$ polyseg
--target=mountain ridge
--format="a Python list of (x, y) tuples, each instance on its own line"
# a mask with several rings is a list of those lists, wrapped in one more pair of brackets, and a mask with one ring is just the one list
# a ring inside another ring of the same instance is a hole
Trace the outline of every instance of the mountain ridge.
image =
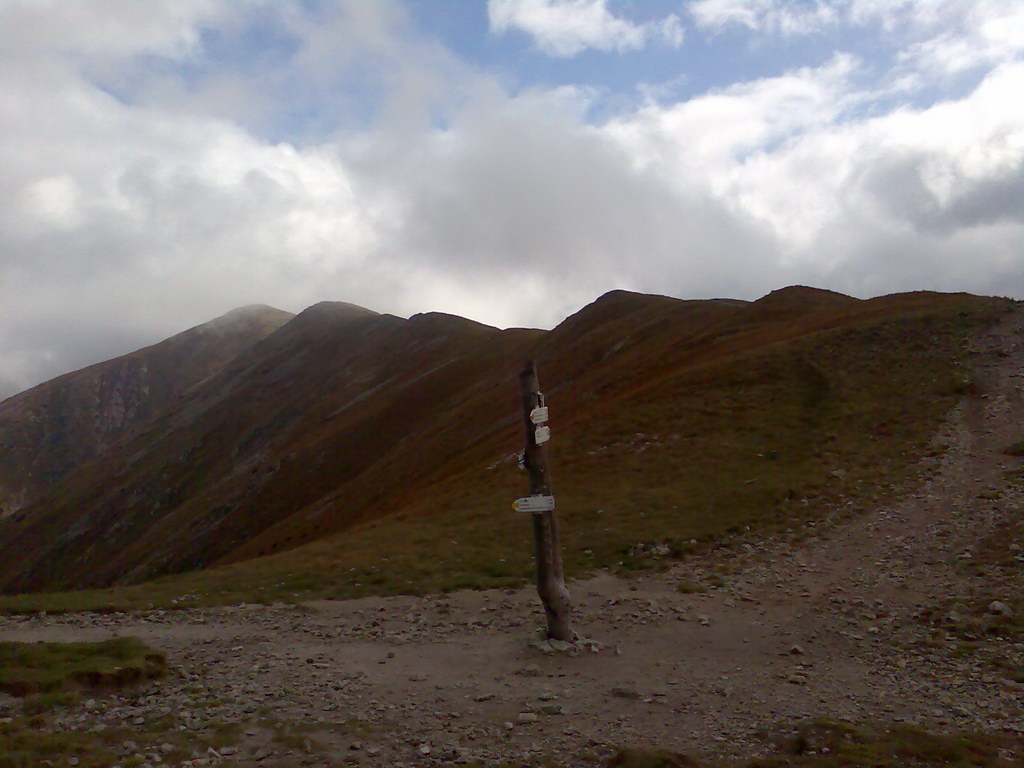
[[(222, 565), (250, 563), (334, 541), (341, 559), (364, 557), (345, 550), (349, 537), (364, 541), (377, 526), (416, 529), (435, 518), (476, 531), (481, 547), (509, 524), (487, 512), (494, 499), (521, 495), (516, 477), (497, 470), (521, 439), (515, 378), (524, 358), (536, 358), (553, 415), (555, 473), (580, 490), (566, 515), (578, 531), (592, 526), (588, 504), (617, 504), (627, 511), (604, 545), (590, 547), (603, 561), (614, 556), (613, 540), (724, 530), (759, 509), (782, 515), (796, 488), (817, 486), (838, 444), (842, 456), (879, 423), (900, 435), (886, 461), (916, 446), (917, 426), (899, 424), (898, 404), (884, 402), (883, 387), (918, 380), (913, 368), (886, 381), (874, 374), (892, 361), (913, 360), (933, 380), (908, 407), (937, 408), (952, 395), (941, 386), (963, 332), (1003, 311), (1000, 300), (961, 296), (911, 294), (864, 301), (802, 288), (772, 293), (770, 301), (683, 300), (618, 291), (606, 294), (549, 331), (496, 328), (442, 313), (424, 313), (405, 320), (335, 301), (314, 305), (241, 350), (149, 421), (145, 434), (135, 434), (72, 473), (23, 512), (23, 519), (0, 524), (0, 584), (9, 591), (101, 587)], [(785, 460), (750, 489), (716, 488), (705, 484), (740, 471), (762, 441)], [(586, 563), (572, 526), (566, 535), (576, 563)], [(619, 456), (624, 438), (655, 447)], [(732, 511), (708, 514), (737, 492)], [(686, 466), (703, 467), (695, 478), (678, 475)], [(931, 347), (918, 343), (926, 333), (942, 339)], [(623, 481), (631, 476), (643, 480), (638, 489)], [(643, 522), (645, 504), (658, 512)]]

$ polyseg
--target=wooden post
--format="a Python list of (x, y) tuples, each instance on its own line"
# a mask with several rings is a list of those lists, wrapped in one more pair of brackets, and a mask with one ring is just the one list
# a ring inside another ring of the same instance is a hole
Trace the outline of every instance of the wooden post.
[[(546, 615), (548, 636), (553, 639), (572, 642), (575, 638), (571, 625), (571, 598), (565, 585), (556, 517), (553, 507), (532, 512), (534, 533), (537, 589)], [(538, 426), (546, 432), (546, 425), (535, 423), (532, 417), (536, 409), (544, 407), (543, 396), (540, 391), (535, 361), (527, 360), (519, 376), (525, 436), (524, 466), (529, 476), (529, 488), (531, 496), (551, 497), (550, 476), (545, 438), (539, 442), (537, 438)]]

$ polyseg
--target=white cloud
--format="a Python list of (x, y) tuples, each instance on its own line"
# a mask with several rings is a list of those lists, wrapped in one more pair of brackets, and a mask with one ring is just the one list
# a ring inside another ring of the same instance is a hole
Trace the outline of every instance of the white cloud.
[(604, 129), (622, 142), (633, 162), (643, 167), (657, 168), (678, 178), (698, 171), (711, 187), (720, 189), (737, 160), (787, 141), (794, 136), (815, 128), (834, 124), (856, 99), (846, 80), (858, 64), (852, 56), (839, 55), (823, 67), (798, 69), (780, 76), (743, 83), (710, 92), (689, 100), (666, 106), (649, 104), (635, 113), (610, 122)]
[(688, 11), (698, 26), (709, 30), (720, 31), (731, 26), (740, 26), (752, 31), (777, 33), (794, 36), (810, 34), (834, 25), (840, 17), (835, 4), (820, 0), (796, 3), (785, 0), (699, 0), (689, 4)]
[[(921, 288), (1024, 295), (1024, 117), (1020, 105), (1024, 73), (1009, 22), (1018, 17), (994, 4), (936, 4), (930, 17), (920, 4), (847, 3), (835, 24), (877, 24), (881, 35), (909, 35), (905, 67), (872, 79), (875, 63), (849, 54), (689, 96), (632, 106), (599, 125), (587, 121), (600, 90), (570, 85), (509, 92), (487, 72), (418, 36), (398, 6), (352, 0), (324, 6), (273, 2), (95, 2), (97, 20), (82, 17), (84, 4), (9, 1), (0, 9), (0, 393), (139, 347), (245, 303), (262, 302), (297, 311), (320, 299), (340, 299), (398, 314), (440, 309), (500, 325), (550, 324), (607, 289), (622, 287), (688, 297), (733, 296), (750, 299), (786, 284), (809, 283), (862, 295)], [(904, 98), (908, 89), (940, 88), (949, 73), (929, 65), (925, 41), (977, 40), (979, 77), (941, 101), (914, 104)], [(669, 39), (681, 22), (669, 17), (643, 33)], [(227, 55), (256, 32), (267, 39), (262, 47)], [(589, 6), (614, 19), (604, 3)]]
[(791, 37), (818, 35), (834, 31), (842, 25), (851, 28), (876, 27), (881, 34), (900, 38), (903, 50), (898, 57), (905, 63), (937, 73), (952, 74), (978, 67), (1016, 59), (1024, 50), (1024, 4), (1004, 0), (815, 0), (811, 2), (792, 2), (788, 0), (696, 0), (687, 6), (688, 13), (698, 27), (714, 32), (732, 28), (741, 28), (756, 34), (775, 34)]
[(606, 127), (630, 155), (671, 177), (701, 176), (717, 199), (766, 226), (775, 236), (760, 269), (771, 269), (768, 264), (800, 270), (807, 280), (861, 295), (919, 287), (1024, 295), (1024, 116), (1014, 95), (1024, 91), (1024, 63), (1008, 64), (995, 69), (966, 98), (919, 108), (904, 107), (881, 115), (857, 116), (844, 107), (872, 97), (856, 91), (845, 75), (853, 63), (846, 61), (813, 71), (806, 71), (705, 95), (669, 108), (652, 107)]
[(673, 47), (678, 47), (683, 43), (684, 30), (678, 17), (673, 14), (657, 22), (638, 24), (616, 16), (609, 11), (606, 0), (488, 0), (488, 12), (491, 30), (500, 34), (514, 28), (531, 35), (540, 49), (551, 56), (570, 57), (588, 49), (623, 52), (642, 48), (653, 40), (660, 40)]
[[(562, 294), (556, 311), (543, 313), (546, 323), (560, 319), (558, 313), (613, 285), (625, 287), (677, 280), (667, 267), (678, 258), (695, 265), (712, 260), (717, 244), (726, 234), (753, 247), (759, 237), (756, 226), (705, 196), (700, 178), (681, 184), (650, 170), (635, 168), (620, 144), (603, 132), (578, 122), (573, 101), (560, 93), (530, 92), (510, 100), (501, 93), (480, 94), (449, 132), (416, 149), (417, 172), (408, 175), (402, 157), (389, 157), (386, 167), (375, 169), (374, 177), (390, 189), (403, 189), (404, 207), (399, 211), (401, 226), (394, 243), (399, 250), (456, 278), (470, 281), (476, 291), (492, 295), (492, 308), (505, 304), (507, 312), (520, 310), (512, 296), (502, 300), (519, 275), (544, 275), (553, 294)], [(701, 212), (693, 219), (678, 216), (685, 209)]]
[(685, 36), (685, 31), (679, 16), (671, 14), (653, 25), (657, 35), (661, 37), (667, 45), (674, 48), (678, 48), (682, 46)]
[(948, 75), (1017, 59), (1024, 53), (1024, 4), (1007, 2), (1003, 0), (980, 0), (970, 3), (939, 3), (928, 16), (920, 12), (915, 18), (915, 23), (925, 34), (902, 55), (903, 60), (934, 72)]
[[(321, 298), (333, 298), (350, 289), (387, 309), (388, 287), (360, 270), (378, 247), (375, 221), (385, 214), (377, 202), (357, 193), (353, 176), (330, 143), (303, 146), (265, 141), (230, 119), (230, 106), (210, 115), (198, 101), (171, 99), (162, 104), (150, 94), (125, 104), (96, 85), (96, 71), (141, 66), (135, 56), (156, 57), (169, 77), (201, 60), (200, 30), (216, 24), (223, 30), (238, 21), (224, 18), (225, 3), (7, 3), (0, 7), (0, 54), (10, 66), (0, 66), (0, 217), (0, 390), (3, 394), (72, 368), (133, 349), (241, 304), (266, 301), (298, 309)], [(326, 26), (357, 36), (351, 17), (341, 17)], [(307, 48), (302, 54), (324, 66), (327, 57)], [(259, 93), (260, 81), (239, 84), (245, 94)], [(236, 6), (241, 13), (258, 5)]]

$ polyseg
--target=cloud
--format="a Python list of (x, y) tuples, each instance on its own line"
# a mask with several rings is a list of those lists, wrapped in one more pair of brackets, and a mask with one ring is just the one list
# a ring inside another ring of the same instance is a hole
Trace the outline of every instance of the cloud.
[[(776, 72), (657, 102), (622, 99), (609, 118), (601, 88), (574, 85), (509, 87), (503, 77), (421, 35), (399, 5), (380, 3), (95, 2), (95, 20), (82, 16), (82, 4), (9, 1), (0, 5), (0, 382), (2, 395), (71, 369), (151, 343), (243, 304), (261, 302), (296, 311), (322, 299), (345, 300), (397, 315), (439, 309), (498, 325), (550, 325), (607, 289), (628, 288), (692, 298), (719, 296), (754, 298), (786, 284), (810, 283), (863, 296), (920, 288), (1024, 295), (1024, 118), (1018, 105), (1024, 82), (1022, 55), (992, 23), (1018, 13), (1006, 6), (941, 4), (930, 18), (918, 4), (836, 3), (837, 25), (869, 27), (909, 55), (887, 67), (863, 55), (841, 52)], [(974, 62), (978, 75), (964, 82), (929, 64), (929, 54), (954, 39), (992, 42)], [(912, 74), (914, 94), (930, 88), (937, 97), (913, 101), (897, 83)], [(593, 9), (612, 17), (604, 3), (557, 6)], [(644, 26), (645, 43), (665, 33)]]
[(810, 2), (793, 3), (786, 0), (699, 0), (690, 4), (687, 9), (697, 25), (702, 28), (717, 31), (736, 26), (757, 32), (770, 32), (790, 36), (810, 34), (835, 25), (839, 18), (838, 4), (817, 0)]
[(1024, 161), (1024, 124), (1011, 96), (1024, 86), (1024, 64), (995, 69), (966, 99), (850, 120), (838, 125), (823, 123), (801, 132), (774, 151), (754, 154), (734, 167), (722, 192), (774, 229), (790, 263), (803, 265), (821, 281), (859, 295), (919, 287), (1024, 295), (1024, 208), (1019, 180)]
[(923, 37), (901, 54), (902, 60), (929, 71), (947, 76), (1016, 59), (1024, 52), (1024, 5), (993, 0), (981, 0), (973, 3), (949, 2), (938, 4), (933, 8), (919, 7), (911, 22)]
[(858, 65), (856, 58), (839, 54), (822, 67), (797, 69), (776, 77), (760, 79), (710, 91), (688, 100), (669, 105), (651, 104), (609, 122), (604, 129), (619, 138), (634, 163), (660, 168), (677, 176), (684, 171), (691, 177), (695, 168), (713, 186), (719, 186), (725, 173), (731, 173), (736, 161), (816, 127), (834, 125), (859, 98), (851, 90), (850, 77)]
[(687, 12), (698, 27), (716, 33), (731, 29), (741, 29), (749, 33), (778, 35), (795, 38), (835, 33), (838, 29), (870, 29), (884, 36), (900, 40), (898, 59), (906, 65), (935, 74), (951, 75), (983, 66), (1014, 60), (1024, 51), (1024, 5), (997, 0), (818, 0), (796, 3), (785, 0), (697, 0), (687, 5)]
[[(672, 284), (685, 291), (725, 291), (736, 278), (705, 280), (725, 239), (753, 252), (769, 245), (754, 221), (709, 198), (702, 179), (670, 180), (654, 169), (636, 167), (622, 144), (606, 131), (581, 123), (573, 94), (534, 91), (511, 98), (493, 91), (478, 95), (448, 132), (417, 148), (415, 173), (406, 173), (413, 160), (390, 154), (386, 164), (371, 171), (376, 181), (391, 190), (400, 190), (403, 201), (394, 242), (399, 251), (455, 281), (469, 282), (476, 296), (486, 296), (493, 313), (500, 308), (510, 322), (523, 307), (510, 290), (524, 275), (544, 277), (549, 297), (531, 312), (545, 323), (557, 322), (563, 315), (612, 285), (636, 288)], [(689, 266), (696, 277), (689, 286), (672, 272), (686, 272)]]
[(186, 57), (199, 43), (198, 25), (222, 20), (227, 10), (222, 4), (208, 0), (155, 0), (142, 10), (133, 0), (93, 0), (88, 3), (64, 3), (59, 0), (7, 0), (2, 10), (6, 30), (17, 33), (4, 35), (5, 45), (0, 54), (9, 61), (24, 61), (28, 58), (36, 63), (51, 61), (49, 53), (56, 50), (77, 56), (118, 57), (141, 51)]
[(655, 39), (677, 48), (683, 44), (684, 31), (680, 20), (674, 13), (657, 22), (637, 24), (616, 16), (608, 10), (606, 0), (487, 0), (491, 32), (503, 33), (511, 29), (517, 29), (533, 37), (538, 47), (546, 54), (558, 57), (572, 57), (588, 49), (622, 52), (641, 49)]
[[(673, 180), (703, 179), (709, 196), (740, 219), (763, 226), (757, 252), (729, 253), (731, 269), (768, 281), (799, 275), (798, 280), (862, 296), (922, 288), (1024, 296), (1024, 118), (1013, 95), (1024, 90), (1024, 62), (996, 66), (963, 99), (878, 111), (874, 92), (861, 89), (863, 62), (840, 55), (827, 64), (710, 92), (671, 106), (652, 105), (604, 125), (603, 131), (620, 143), (634, 164)], [(707, 279), (698, 265), (691, 273), (699, 283)]]

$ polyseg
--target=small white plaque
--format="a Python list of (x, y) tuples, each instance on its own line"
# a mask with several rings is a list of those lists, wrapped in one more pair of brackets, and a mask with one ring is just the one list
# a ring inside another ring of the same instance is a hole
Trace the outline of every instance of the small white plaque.
[(550, 495), (533, 495), (520, 498), (513, 502), (513, 508), (521, 512), (527, 512), (536, 513), (554, 510), (554, 497)]
[(546, 426), (538, 426), (535, 431), (535, 442), (537, 445), (541, 445), (550, 439), (550, 427)]
[(549, 411), (548, 407), (535, 407), (530, 414), (530, 418), (533, 424), (538, 425), (548, 421), (549, 415)]

